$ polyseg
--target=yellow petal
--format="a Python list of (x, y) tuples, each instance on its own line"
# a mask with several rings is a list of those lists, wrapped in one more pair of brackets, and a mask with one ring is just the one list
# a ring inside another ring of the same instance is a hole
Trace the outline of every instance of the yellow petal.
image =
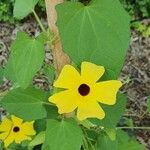
[(94, 83), (100, 79), (103, 74), (104, 74), (105, 70), (103, 66), (99, 66), (95, 64), (88, 62), (82, 62), (81, 67), (81, 76), (83, 79), (84, 80), (88, 82), (92, 82)]
[(22, 133), (24, 135), (35, 135), (36, 133), (33, 127), (33, 123), (35, 122), (31, 121), (33, 122), (26, 122), (21, 125), (21, 132), (19, 133)]
[(115, 80), (109, 80), (111, 81), (107, 81), (96, 83), (95, 93), (98, 97), (98, 99), (97, 100), (101, 103), (105, 104), (112, 105), (116, 103), (116, 96), (119, 89), (122, 85), (121, 81)]
[(5, 117), (0, 126), (0, 139), (3, 140), (8, 136), (11, 130), (12, 126), (12, 122), (6, 117)]
[(3, 132), (1, 133), (0, 134), (0, 140), (2, 140), (2, 141), (8, 136), (9, 132)]
[(10, 134), (4, 141), (4, 146), (7, 148), (12, 142), (13, 144), (14, 139), (14, 135)]
[(73, 89), (78, 85), (79, 85), (80, 78), (80, 74), (78, 72), (73, 66), (69, 65), (65, 65), (60, 74), (58, 78), (54, 83), (55, 88), (56, 87), (68, 89)]
[(14, 138), (16, 143), (19, 144), (23, 141), (28, 140), (32, 140), (32, 138), (23, 134), (19, 134), (21, 133), (17, 134)]
[(53, 103), (55, 103), (58, 108), (60, 114), (64, 113), (68, 113), (71, 112), (76, 109), (78, 104), (79, 98), (79, 96), (78, 95), (74, 93), (69, 90), (65, 90), (65, 91), (60, 92), (53, 95), (49, 98), (49, 101)]
[(6, 131), (10, 131), (12, 124), (11, 120), (10, 120), (6, 117), (5, 117), (0, 125), (0, 132)]
[(86, 101), (84, 102), (78, 106), (77, 114), (77, 118), (80, 120), (84, 120), (88, 118), (96, 118), (103, 119), (105, 116), (105, 114), (102, 108), (99, 106), (98, 102), (93, 101), (87, 102), (89, 101)]
[(14, 127), (15, 125), (20, 126), (22, 124), (23, 120), (22, 119), (17, 117), (13, 115), (11, 116)]

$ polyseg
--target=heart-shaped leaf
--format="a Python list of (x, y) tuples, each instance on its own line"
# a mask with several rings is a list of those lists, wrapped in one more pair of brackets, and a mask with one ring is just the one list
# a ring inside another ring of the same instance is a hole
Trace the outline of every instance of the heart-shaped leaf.
[(46, 140), (44, 144), (46, 147), (50, 147), (46, 149), (49, 150), (80, 150), (82, 143), (82, 132), (81, 130), (75, 121), (71, 119), (67, 120), (62, 120), (61, 122), (54, 120), (48, 120), (47, 125), (46, 136)]
[(61, 4), (56, 7), (58, 15), (58, 20), (57, 24), (59, 29), (61, 38), (63, 45), (64, 50), (70, 57), (75, 63), (79, 65), (84, 60), (88, 61), (105, 66), (108, 69), (113, 70), (116, 75), (117, 76), (121, 69), (124, 61), (129, 43), (130, 35), (130, 30), (129, 17), (123, 8), (118, 0), (94, 0), (85, 7), (82, 3), (76, 2), (66, 2)]
[(15, 89), (11, 91), (2, 99), (1, 103), (4, 108), (11, 114), (13, 114), (25, 120), (34, 120), (38, 119), (45, 118), (47, 114), (46, 115), (46, 111), (43, 105), (43, 102), (46, 97), (46, 93), (40, 90), (30, 87), (24, 90), (20, 88)]
[(30, 13), (31, 13), (35, 6), (39, 0), (15, 0), (14, 11), (13, 9), (14, 17), (16, 17), (18, 19), (22, 19), (28, 15)]
[(18, 33), (17, 38), (13, 44), (12, 45), (11, 50), (11, 54), (9, 59), (8, 64), (6, 68), (6, 74), (7, 74), (9, 79), (17, 81), (22, 88), (24, 88), (28, 87), (29, 84), (31, 84), (33, 76), (35, 75), (37, 71), (41, 68), (44, 58), (45, 53), (43, 44), (42, 44), (38, 41), (29, 37), (24, 33)]

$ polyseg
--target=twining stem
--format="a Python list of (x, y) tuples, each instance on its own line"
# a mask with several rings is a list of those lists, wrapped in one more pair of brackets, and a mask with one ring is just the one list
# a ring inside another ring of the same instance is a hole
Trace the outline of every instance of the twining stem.
[(145, 127), (141, 126), (143, 127), (117, 127), (117, 129), (137, 129), (146, 130), (150, 130), (150, 127)]
[(43, 32), (46, 32), (46, 30), (43, 25), (40, 19), (34, 9), (32, 9), (33, 15), (34, 13), (35, 18), (38, 23), (40, 27)]
[(42, 102), (42, 104), (53, 106), (57, 106), (53, 104), (48, 102)]
[(134, 114), (123, 114), (123, 116), (130, 117), (138, 117), (138, 115)]
[(62, 48), (61, 39), (60, 41), (59, 33), (58, 29), (56, 25), (57, 19), (57, 13), (55, 8), (56, 6), (57, 5), (63, 2), (63, 0), (45, 0), (47, 13), (48, 24), (50, 29), (57, 38), (53, 43), (51, 46), (53, 58), (53, 62), (56, 70), (56, 75), (60, 75), (59, 74), (64, 66), (65, 65), (71, 62), (70, 61), (70, 60), (68, 56), (64, 52)]
[(84, 135), (83, 137), (83, 146), (84, 150), (88, 150), (88, 143), (86, 138), (85, 137)]
[(94, 146), (93, 145), (90, 140), (89, 138), (88, 140), (88, 136), (84, 128), (82, 128), (83, 134), (84, 132), (84, 137), (83, 137), (85, 141), (86, 139), (86, 143), (85, 143), (87, 147), (87, 150), (88, 150), (88, 144), (89, 146), (90, 144), (91, 150), (95, 150)]
[(78, 0), (71, 0), (71, 2), (78, 2)]
[(91, 150), (95, 150), (95, 149), (89, 138), (87, 138), (89, 144), (91, 148)]

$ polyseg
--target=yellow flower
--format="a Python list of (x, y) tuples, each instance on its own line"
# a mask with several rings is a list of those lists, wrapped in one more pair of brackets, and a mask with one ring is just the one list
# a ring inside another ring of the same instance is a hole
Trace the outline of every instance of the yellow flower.
[(92, 63), (88, 62), (82, 62), (81, 67), (81, 73), (78, 72), (73, 66), (69, 65), (65, 65), (60, 74), (58, 78), (54, 83), (54, 86), (58, 88), (62, 88), (67, 89), (53, 95), (49, 98), (49, 101), (55, 104), (58, 108), (60, 114), (72, 112), (73, 111), (77, 108), (77, 117), (79, 120), (83, 120), (87, 118), (97, 118), (102, 119), (106, 116), (103, 110), (98, 103), (98, 102), (109, 105), (112, 105), (116, 103), (116, 95), (119, 89), (122, 85), (122, 83), (121, 82), (117, 80), (113, 80), (97, 82), (100, 78), (104, 74), (105, 70), (103, 66), (98, 66)]
[(30, 122), (23, 122), (23, 120), (17, 117), (12, 115), (11, 118), (11, 120), (6, 117), (4, 119), (0, 125), (0, 141), (1, 139), (4, 143), (4, 146), (7, 148), (11, 143), (16, 142), (18, 144), (20, 144), (22, 141), (27, 140), (31, 140), (31, 137), (29, 136), (32, 136), (36, 134), (35, 129), (34, 131), (33, 125), (34, 121)]

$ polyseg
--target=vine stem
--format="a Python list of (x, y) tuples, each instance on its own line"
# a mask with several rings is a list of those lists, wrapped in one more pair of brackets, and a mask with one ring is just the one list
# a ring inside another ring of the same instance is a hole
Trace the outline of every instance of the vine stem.
[(138, 115), (134, 114), (123, 114), (123, 116), (132, 117), (138, 117)]
[(43, 32), (46, 32), (46, 30), (43, 25), (40, 19), (34, 9), (32, 9), (33, 15), (34, 13), (35, 18), (38, 23), (40, 27)]
[(59, 35), (58, 27), (56, 26), (57, 18), (57, 13), (55, 8), (57, 4), (63, 3), (64, 0), (45, 0), (47, 14), (48, 24), (51, 31), (53, 32), (54, 36), (57, 36), (57, 40), (53, 41), (53, 44), (49, 46), (52, 48), (53, 60), (54, 65), (56, 70), (56, 76), (58, 76), (64, 66), (65, 65), (70, 63), (70, 61), (69, 57), (66, 53), (65, 54), (63, 50), (61, 41)]
[(91, 150), (95, 150), (95, 149), (90, 140), (89, 138), (88, 140), (88, 136), (84, 128), (82, 128), (83, 134), (84, 132), (84, 137), (83, 137), (86, 142), (86, 144), (87, 150), (88, 150), (88, 145), (90, 145), (91, 149)]
[(52, 106), (57, 106), (53, 104), (48, 102), (42, 102), (42, 104)]
[(150, 127), (145, 127), (141, 126), (143, 127), (117, 127), (117, 129), (137, 129), (146, 130), (150, 130)]
[(84, 141), (83, 146), (84, 150), (88, 150), (88, 143), (86, 138), (85, 137), (84, 135), (83, 137), (83, 143)]

